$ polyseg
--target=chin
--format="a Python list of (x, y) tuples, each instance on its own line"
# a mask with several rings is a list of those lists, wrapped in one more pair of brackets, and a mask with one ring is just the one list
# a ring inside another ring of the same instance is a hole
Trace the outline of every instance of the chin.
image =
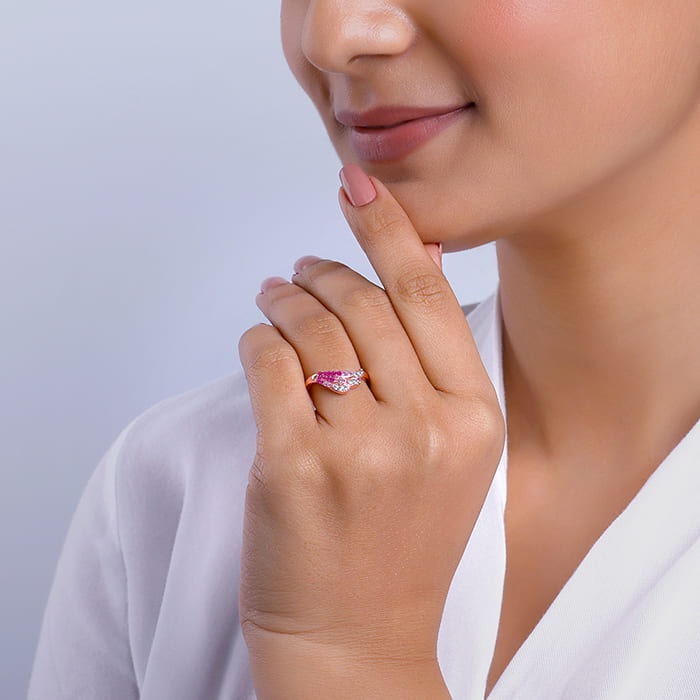
[(444, 193), (434, 193), (424, 183), (407, 181), (384, 183), (404, 209), (423, 242), (442, 242), (444, 252), (455, 252), (476, 247), (496, 240), (503, 232), (494, 230), (493, 225), (481, 226), (474, 216), (470, 221), (464, 221), (465, 204)]

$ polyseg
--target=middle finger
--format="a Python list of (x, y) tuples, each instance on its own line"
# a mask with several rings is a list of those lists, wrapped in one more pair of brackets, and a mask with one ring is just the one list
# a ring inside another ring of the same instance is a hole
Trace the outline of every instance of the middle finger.
[(307, 290), (339, 318), (352, 341), (363, 367), (371, 374), (373, 394), (380, 400), (400, 402), (417, 388), (431, 389), (414, 349), (385, 291), (345, 265), (329, 260), (322, 260), (313, 256), (307, 256), (297, 261), (293, 282)]

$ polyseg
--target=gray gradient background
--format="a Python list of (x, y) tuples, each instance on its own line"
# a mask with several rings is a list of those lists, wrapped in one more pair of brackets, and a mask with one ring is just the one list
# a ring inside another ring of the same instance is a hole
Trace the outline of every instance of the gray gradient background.
[[(131, 0), (111, 5), (90, 1), (3, 0), (0, 10), (0, 397), (0, 591), (0, 698), (24, 697), (45, 600), (66, 529), (86, 480), (113, 439), (131, 419), (155, 402), (239, 369), (236, 341), (245, 328), (263, 319), (253, 303), (261, 279), (272, 274), (289, 275), (294, 259), (307, 252), (342, 260), (372, 276), (336, 202), (338, 161), (317, 114), (288, 71), (279, 45), (278, 2), (250, 2)], [(478, 300), (496, 288), (494, 246), (446, 257), (445, 269), (462, 303)]]

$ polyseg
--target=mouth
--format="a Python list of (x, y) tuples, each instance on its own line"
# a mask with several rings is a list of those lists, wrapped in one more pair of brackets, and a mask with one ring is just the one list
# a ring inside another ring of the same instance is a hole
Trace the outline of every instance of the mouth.
[(344, 112), (338, 113), (336, 117), (338, 122), (350, 128), (350, 141), (357, 157), (365, 161), (382, 162), (397, 160), (409, 154), (473, 111), (476, 106), (473, 102), (466, 105), (444, 108), (412, 108), (408, 107), (380, 108), (363, 114)]
[(383, 130), (392, 129), (411, 122), (422, 122), (427, 120), (440, 118), (454, 113), (460, 111), (466, 107), (460, 107), (449, 111), (416, 118), (403, 120), (392, 124), (375, 126), (358, 126), (352, 127), (361, 132), (369, 132), (379, 130)]
[(456, 104), (451, 106), (435, 107), (389, 106), (378, 107), (364, 112), (355, 112), (348, 110), (341, 110), (336, 113), (336, 120), (341, 124), (348, 127), (369, 129), (374, 128), (392, 128), (407, 122), (430, 117), (436, 117), (476, 105), (472, 102), (467, 104)]

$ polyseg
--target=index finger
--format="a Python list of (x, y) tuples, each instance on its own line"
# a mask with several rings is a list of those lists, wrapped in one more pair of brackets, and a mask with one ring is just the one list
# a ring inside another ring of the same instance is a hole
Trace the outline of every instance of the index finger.
[(349, 164), (341, 172), (343, 187), (339, 192), (339, 201), (345, 217), (379, 277), (406, 332), (428, 379), (435, 388), (450, 393), (472, 393), (483, 381), (485, 371), (463, 312), (448, 282), (431, 257), (405, 211), (379, 179), (367, 176), (356, 164)]

